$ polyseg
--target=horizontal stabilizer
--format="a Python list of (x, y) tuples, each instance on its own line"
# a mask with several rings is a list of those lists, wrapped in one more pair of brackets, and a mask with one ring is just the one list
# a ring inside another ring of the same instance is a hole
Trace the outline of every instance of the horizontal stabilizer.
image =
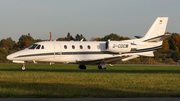
[(166, 34), (159, 36), (145, 40), (143, 41), (146, 42), (156, 42), (161, 41), (169, 37), (171, 37), (171, 34)]

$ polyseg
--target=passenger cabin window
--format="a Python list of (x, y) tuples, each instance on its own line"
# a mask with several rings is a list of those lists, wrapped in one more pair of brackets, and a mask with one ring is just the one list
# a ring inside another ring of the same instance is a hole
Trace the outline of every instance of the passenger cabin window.
[(67, 47), (68, 46), (64, 45), (64, 49), (67, 49)]
[(44, 49), (44, 45), (42, 45), (41, 49)]
[(80, 49), (83, 49), (83, 47), (84, 46), (80, 45)]
[(40, 49), (41, 45), (38, 45), (36, 48), (36, 49)]
[(75, 49), (75, 47), (76, 46), (72, 45), (72, 49)]
[(38, 44), (34, 44), (30, 46), (29, 45), (28, 49), (35, 49)]
[(88, 47), (88, 49), (92, 48), (89, 46), (91, 45), (86, 46)]

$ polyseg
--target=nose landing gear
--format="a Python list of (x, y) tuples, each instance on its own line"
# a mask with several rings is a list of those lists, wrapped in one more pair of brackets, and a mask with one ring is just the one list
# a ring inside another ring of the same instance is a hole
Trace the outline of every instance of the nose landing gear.
[(21, 65), (21, 70), (23, 70), (23, 72), (26, 68), (26, 66), (28, 62), (24, 62), (22, 66)]
[(21, 66), (21, 70), (23, 70), (24, 71), (26, 67), (23, 65)]

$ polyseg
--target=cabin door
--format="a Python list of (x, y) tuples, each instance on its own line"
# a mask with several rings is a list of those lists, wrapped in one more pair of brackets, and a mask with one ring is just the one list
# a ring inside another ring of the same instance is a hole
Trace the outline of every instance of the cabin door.
[(61, 57), (61, 45), (59, 44), (54, 44), (54, 58), (56, 59), (60, 59)]

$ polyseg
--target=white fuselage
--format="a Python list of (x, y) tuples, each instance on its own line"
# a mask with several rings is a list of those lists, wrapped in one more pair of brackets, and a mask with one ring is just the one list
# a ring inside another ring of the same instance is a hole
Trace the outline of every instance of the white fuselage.
[[(163, 42), (155, 43), (156, 44), (152, 43), (142, 42), (138, 39), (133, 39), (135, 40), (117, 41), (108, 41), (110, 42), (119, 43), (120, 45), (126, 43), (134, 43), (135, 45), (136, 50), (132, 51), (131, 50), (126, 52), (119, 52), (109, 51), (109, 49), (106, 49), (106, 41), (50, 41), (34, 43), (37, 44), (35, 48), (34, 46), (34, 49), (29, 49), (27, 48), (23, 50), (16, 52), (8, 56), (7, 59), (12, 60), (15, 62), (27, 61), (40, 62), (52, 62), (71, 63), (76, 63), (76, 61), (91, 60), (95, 60), (110, 57), (116, 56), (131, 55), (137, 54), (146, 56), (148, 51), (142, 49), (151, 49), (152, 47), (152, 52), (157, 46), (158, 43), (160, 45), (158, 48), (160, 48), (161, 44)], [(117, 50), (115, 49), (121, 50), (124, 48), (128, 48), (126, 47), (115, 47), (112, 49)], [(108, 48), (112, 47), (114, 46), (110, 46)]]

